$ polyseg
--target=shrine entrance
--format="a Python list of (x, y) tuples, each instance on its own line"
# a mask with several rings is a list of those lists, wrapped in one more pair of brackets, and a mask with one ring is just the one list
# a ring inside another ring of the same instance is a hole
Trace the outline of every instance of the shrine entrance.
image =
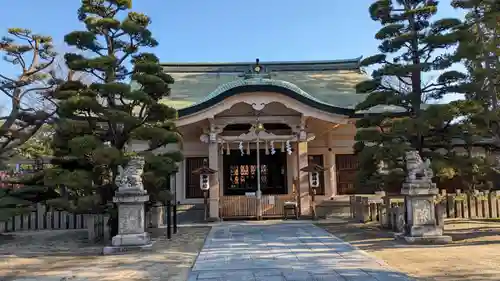
[[(223, 195), (243, 195), (256, 193), (258, 188), (257, 181), (257, 150), (250, 150), (250, 154), (243, 154), (238, 150), (231, 150), (229, 155), (223, 155), (223, 180), (224, 184), (223, 189)], [(279, 153), (271, 154), (261, 149), (260, 154), (260, 188), (263, 195), (279, 195), (288, 193), (286, 178), (287, 173), (286, 164), (286, 153)]]
[(289, 125), (280, 123), (260, 123), (257, 116), (254, 124), (242, 123), (227, 125), (219, 136), (221, 143), (221, 169), (220, 180), (221, 186), (220, 207), (220, 214), (223, 219), (247, 219), (271, 217), (281, 217), (283, 213), (283, 203), (293, 199), (293, 195), (287, 183), (287, 157), (289, 153), (285, 146), (291, 147), (291, 141), (294, 136)]

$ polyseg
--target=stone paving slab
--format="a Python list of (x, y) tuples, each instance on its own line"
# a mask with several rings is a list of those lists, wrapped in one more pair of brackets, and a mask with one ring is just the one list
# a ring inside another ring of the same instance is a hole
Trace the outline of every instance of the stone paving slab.
[(234, 280), (257, 281), (263, 280), (270, 281), (323, 281), (344, 280), (367, 281), (408, 281), (412, 279), (405, 275), (392, 270), (384, 263), (310, 223), (299, 224), (249, 225), (222, 225), (213, 227), (208, 236), (202, 250), (198, 256), (190, 274), (188, 281), (213, 281)]

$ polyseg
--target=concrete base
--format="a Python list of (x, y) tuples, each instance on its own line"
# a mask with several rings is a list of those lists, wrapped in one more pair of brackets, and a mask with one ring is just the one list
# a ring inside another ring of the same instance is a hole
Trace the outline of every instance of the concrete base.
[(146, 232), (142, 233), (136, 234), (119, 234), (117, 235), (112, 238), (112, 246), (120, 247), (127, 246), (136, 246), (147, 245), (151, 243), (151, 241), (150, 234)]
[(145, 251), (149, 251), (153, 249), (152, 248), (154, 241), (153, 241), (148, 244), (144, 245), (126, 246), (107, 246), (103, 248), (103, 255), (108, 255), (125, 254), (133, 252)]
[(453, 237), (444, 235), (426, 236), (407, 236), (403, 233), (396, 233), (395, 235), (395, 239), (398, 240), (403, 240), (411, 244), (447, 244), (452, 242), (452, 238)]

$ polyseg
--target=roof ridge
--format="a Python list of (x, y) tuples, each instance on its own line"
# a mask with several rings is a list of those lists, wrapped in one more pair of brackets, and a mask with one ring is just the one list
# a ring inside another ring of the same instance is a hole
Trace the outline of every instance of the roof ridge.
[[(314, 60), (292, 61), (259, 61), (259, 64), (264, 65), (297, 64), (297, 65), (310, 64), (329, 64), (352, 63), (358, 63), (362, 58), (362, 56), (354, 58), (349, 59), (327, 60)], [(217, 66), (246, 65), (254, 65), (256, 61), (248, 61), (246, 62), (169, 62), (161, 63), (162, 66), (204, 66), (202, 65), (211, 66)]]

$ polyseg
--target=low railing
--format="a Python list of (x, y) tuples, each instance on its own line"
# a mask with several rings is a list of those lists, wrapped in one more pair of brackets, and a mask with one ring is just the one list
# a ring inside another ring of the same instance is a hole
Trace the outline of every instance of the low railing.
[(27, 231), (52, 230), (86, 230), (88, 234), (88, 239), (92, 241), (98, 241), (104, 239), (109, 239), (108, 216), (100, 214), (75, 214), (64, 211), (54, 210), (48, 210), (47, 207), (41, 204), (37, 204), (35, 210), (29, 213), (15, 216), (5, 221), (0, 222), (0, 233), (9, 233)]
[[(473, 219), (492, 218), (500, 218), (500, 191), (482, 192), (471, 194), (462, 193), (460, 189), (455, 193), (447, 194), (445, 190), (441, 190), (440, 195), (436, 196), (435, 205), (436, 222), (441, 225), (445, 218), (469, 218)], [(384, 227), (399, 231), (403, 229), (405, 222), (405, 213), (404, 196), (400, 195), (389, 195), (385, 196), (381, 195), (372, 195), (368, 196), (352, 195), (350, 199), (351, 216), (355, 221), (363, 223), (374, 221), (379, 222)]]
[(43, 204), (37, 204), (35, 210), (26, 214), (14, 216), (6, 221), (0, 222), (0, 233), (7, 232), (12, 232), (34, 230), (50, 230), (73, 229), (83, 229), (88, 228), (83, 214), (73, 214), (68, 212), (55, 210), (48, 210)]
[[(258, 199), (254, 196), (239, 196), (221, 196), (220, 201), (220, 214), (222, 218), (253, 218), (257, 217), (257, 209)], [(261, 199), (262, 215), (264, 217), (282, 217), (284, 214), (284, 202), (293, 200), (293, 195), (263, 195)]]

